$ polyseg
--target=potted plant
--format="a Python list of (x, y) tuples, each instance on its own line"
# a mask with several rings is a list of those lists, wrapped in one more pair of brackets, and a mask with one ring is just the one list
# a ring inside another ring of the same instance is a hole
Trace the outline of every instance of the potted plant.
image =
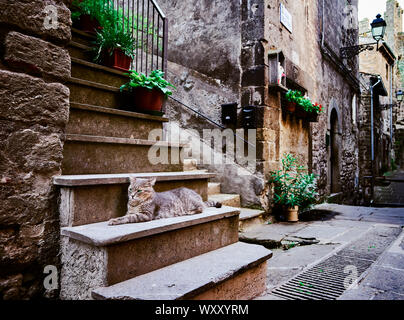
[(302, 97), (302, 95), (299, 91), (293, 90), (288, 90), (285, 95), (285, 97), (287, 101), (286, 110), (293, 113), (296, 109), (296, 106), (298, 99)]
[(298, 164), (298, 160), (290, 154), (285, 154), (285, 156), (282, 160), (282, 168), (283, 169), (271, 172), (271, 177), (269, 181), (274, 187), (274, 202), (282, 206), (285, 217), (288, 222), (298, 222), (298, 210), (306, 208), (316, 201), (318, 194), (316, 191), (316, 176), (313, 174), (308, 174), (306, 168)]
[(130, 65), (134, 57), (134, 53), (137, 47), (136, 42), (129, 31), (124, 29), (118, 24), (107, 24), (103, 29), (96, 32), (96, 39), (94, 42), (93, 52), (95, 52), (94, 61), (122, 71), (127, 71), (130, 69)]
[(75, 26), (82, 31), (90, 33), (94, 33), (98, 30), (102, 28), (112, 16), (109, 12), (113, 6), (113, 0), (73, 0), (71, 8), (71, 17)]
[(129, 108), (148, 113), (157, 114), (161, 114), (162, 108), (168, 96), (173, 94), (169, 87), (176, 89), (173, 85), (164, 79), (164, 73), (160, 70), (155, 70), (148, 76), (142, 73), (139, 73), (133, 70), (128, 74), (130, 81), (120, 87), (120, 89), (124, 98), (124, 108)]

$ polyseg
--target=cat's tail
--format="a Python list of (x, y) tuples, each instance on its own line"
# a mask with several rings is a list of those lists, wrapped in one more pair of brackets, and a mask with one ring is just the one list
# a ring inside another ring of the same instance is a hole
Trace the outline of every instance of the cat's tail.
[(213, 201), (206, 201), (205, 204), (208, 207), (213, 207), (220, 208), (222, 207), (222, 203)]

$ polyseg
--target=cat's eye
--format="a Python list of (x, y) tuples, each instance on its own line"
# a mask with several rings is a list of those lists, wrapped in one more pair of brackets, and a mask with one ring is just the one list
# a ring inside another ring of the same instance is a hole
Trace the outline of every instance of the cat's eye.
[(137, 189), (137, 193), (141, 193), (143, 191), (139, 189), (138, 191)]

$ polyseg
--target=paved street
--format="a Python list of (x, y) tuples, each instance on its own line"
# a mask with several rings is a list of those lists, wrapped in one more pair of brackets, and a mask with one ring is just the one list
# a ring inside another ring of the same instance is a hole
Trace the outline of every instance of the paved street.
[[(273, 256), (268, 262), (268, 269), (267, 292), (257, 299), (262, 300), (282, 300), (286, 298), (298, 299), (304, 296), (300, 288), (294, 289), (293, 285), (297, 283), (301, 286), (310, 286), (312, 292), (306, 292), (315, 297), (324, 296), (335, 294), (334, 289), (342, 290), (336, 299), (362, 300), (385, 299), (404, 300), (404, 234), (403, 230), (404, 220), (404, 208), (370, 208), (333, 205), (328, 204), (317, 207), (319, 214), (310, 219), (295, 224), (281, 223), (260, 226), (241, 234), (240, 238), (245, 241), (262, 244), (273, 249)], [(340, 274), (320, 277), (315, 276), (312, 280), (308, 275), (312, 275), (315, 268), (320, 264), (326, 266), (332, 264), (329, 269)], [(354, 273), (348, 272), (353, 265)], [(305, 280), (304, 284), (297, 278)], [(284, 291), (287, 296), (281, 296)]]

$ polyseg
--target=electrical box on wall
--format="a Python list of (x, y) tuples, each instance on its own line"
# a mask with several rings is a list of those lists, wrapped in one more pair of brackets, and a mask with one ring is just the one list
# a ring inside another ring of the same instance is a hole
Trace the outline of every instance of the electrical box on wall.
[(223, 104), (221, 105), (222, 111), (222, 123), (225, 125), (237, 125), (237, 108), (238, 104), (236, 103), (231, 103), (227, 104)]
[(256, 106), (247, 106), (242, 108), (242, 124), (243, 128), (248, 129), (256, 129), (257, 125), (256, 113)]

